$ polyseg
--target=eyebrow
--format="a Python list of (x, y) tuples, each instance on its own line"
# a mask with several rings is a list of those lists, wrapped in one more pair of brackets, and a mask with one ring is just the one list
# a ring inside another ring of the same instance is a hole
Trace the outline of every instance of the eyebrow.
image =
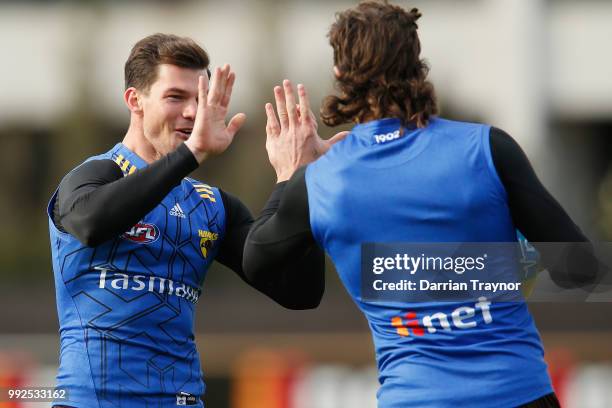
[(175, 93), (181, 94), (184, 95), (189, 95), (189, 92), (183, 89), (174, 87), (172, 88), (170, 88), (164, 91), (164, 94)]

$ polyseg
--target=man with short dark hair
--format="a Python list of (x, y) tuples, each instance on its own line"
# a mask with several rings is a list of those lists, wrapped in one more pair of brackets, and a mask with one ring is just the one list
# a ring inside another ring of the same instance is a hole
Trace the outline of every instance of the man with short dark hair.
[[(48, 212), (61, 341), (60, 363), (56, 387), (67, 391), (67, 399), (55, 400), (56, 407), (164, 407), (182, 405), (203, 407), (204, 384), (193, 332), (195, 308), (206, 272), (214, 259), (226, 265), (246, 281), (242, 268), (243, 247), (252, 219), (250, 212), (235, 196), (186, 176), (209, 156), (223, 153), (247, 118), (240, 112), (225, 125), (235, 77), (229, 66), (216, 68), (209, 88), (209, 58), (205, 51), (191, 39), (156, 33), (139, 41), (133, 48), (125, 66), (126, 89), (123, 97), (130, 112), (130, 124), (124, 139), (107, 152), (90, 158), (66, 175), (49, 203)], [(318, 270), (323, 261), (322, 251), (314, 251), (302, 259), (299, 266), (283, 271), (273, 271), (265, 280), (247, 282), (287, 308), (304, 309), (317, 307), (323, 292), (323, 275), (306, 271)]]

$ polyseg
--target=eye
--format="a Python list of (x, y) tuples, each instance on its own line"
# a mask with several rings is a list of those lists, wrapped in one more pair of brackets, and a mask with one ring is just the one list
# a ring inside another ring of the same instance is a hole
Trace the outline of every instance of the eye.
[(173, 94), (169, 95), (166, 97), (171, 100), (181, 100), (184, 98), (181, 95)]

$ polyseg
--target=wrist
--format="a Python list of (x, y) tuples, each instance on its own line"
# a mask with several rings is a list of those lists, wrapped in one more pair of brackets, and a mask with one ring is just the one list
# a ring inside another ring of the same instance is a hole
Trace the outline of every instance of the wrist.
[(191, 141), (192, 140), (188, 140), (184, 142), (185, 146), (189, 149), (194, 156), (198, 163), (200, 164), (208, 157), (208, 153), (202, 149), (195, 146), (194, 143), (190, 143)]
[(285, 171), (279, 172), (277, 172), (277, 184), (283, 182), (288, 181), (291, 177), (293, 174), (295, 170), (290, 170), (292, 171), (286, 170)]

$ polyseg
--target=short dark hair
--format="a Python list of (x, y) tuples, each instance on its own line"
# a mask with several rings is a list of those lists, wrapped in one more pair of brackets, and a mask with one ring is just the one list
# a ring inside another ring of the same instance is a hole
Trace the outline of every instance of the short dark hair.
[(156, 33), (140, 40), (134, 45), (124, 66), (125, 80), (125, 88), (134, 87), (140, 90), (147, 91), (157, 78), (157, 67), (161, 64), (170, 64), (185, 68), (206, 69), (210, 78), (208, 67), (210, 62), (209, 57), (205, 50), (190, 38), (168, 34)]
[(328, 35), (334, 54), (334, 63), (340, 71), (336, 83), (340, 96), (331, 95), (325, 98), (321, 110), (322, 121), (331, 127), (348, 122), (359, 122), (387, 117), (400, 118), (404, 124), (414, 122), (420, 127), (426, 126), (431, 115), (435, 115), (437, 111), (436, 99), (433, 85), (427, 80), (428, 68), (426, 64), (420, 57), (421, 50), (416, 21), (422, 16), (416, 7), (409, 11), (383, 1), (364, 1), (355, 7), (336, 14), (336, 20), (331, 27)]

